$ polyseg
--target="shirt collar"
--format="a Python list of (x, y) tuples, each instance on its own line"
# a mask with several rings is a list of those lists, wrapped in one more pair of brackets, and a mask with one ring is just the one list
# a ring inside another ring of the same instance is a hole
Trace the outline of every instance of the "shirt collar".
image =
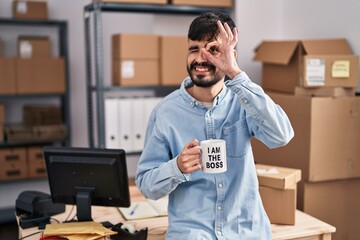
[[(188, 88), (193, 86), (194, 85), (190, 77), (186, 77), (188, 78), (185, 78), (181, 85), (180, 90), (180, 92), (182, 96), (186, 103), (188, 103), (193, 107), (197, 106), (201, 104), (202, 106), (201, 102), (200, 102), (191, 96), (186, 90)], [(226, 94), (228, 91), (228, 89), (224, 83), (223, 88), (219, 94), (215, 97), (213, 106), (215, 106), (219, 105), (226, 95)]]

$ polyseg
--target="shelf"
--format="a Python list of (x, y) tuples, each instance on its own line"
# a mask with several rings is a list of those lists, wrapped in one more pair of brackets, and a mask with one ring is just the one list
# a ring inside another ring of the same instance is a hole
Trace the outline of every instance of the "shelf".
[(0, 25), (6, 25), (21, 26), (25, 26), (44, 27), (49, 27), (61, 25), (65, 24), (66, 26), (66, 21), (52, 20), (45, 20), (47, 21), (41, 20), (24, 20), (18, 19), (4, 18), (0, 18)]
[(102, 33), (102, 14), (109, 12), (134, 13), (166, 14), (179, 15), (199, 15), (205, 12), (213, 11), (222, 12), (230, 15), (234, 8), (218, 7), (191, 6), (152, 4), (121, 3), (99, 2), (87, 4), (84, 8), (84, 22), (85, 44), (86, 78), (88, 128), (89, 146), (104, 148), (106, 147), (105, 138), (105, 116), (104, 104), (105, 94), (125, 91), (138, 90), (154, 90), (157, 96), (164, 96), (180, 87), (176, 86), (169, 87), (165, 86), (158, 86), (154, 87), (146, 86), (142, 87), (104, 86), (104, 41)]
[(10, 94), (4, 95), (0, 94), (0, 100), (12, 99), (16, 98), (17, 99), (37, 98), (42, 98), (63, 97), (65, 96), (65, 92), (64, 94), (57, 93), (51, 94), (48, 93), (44, 94), (39, 94), (35, 93), (33, 94)]
[(232, 8), (218, 7), (213, 7), (187, 6), (175, 5), (147, 4), (142, 4), (120, 3), (96, 2), (98, 3), (93, 3), (85, 6), (84, 11), (92, 11), (99, 10), (105, 12), (121, 12), (144, 13), (167, 14), (178, 14), (182, 15), (189, 14), (200, 14), (204, 12), (211, 11), (218, 11), (226, 13), (231, 13)]

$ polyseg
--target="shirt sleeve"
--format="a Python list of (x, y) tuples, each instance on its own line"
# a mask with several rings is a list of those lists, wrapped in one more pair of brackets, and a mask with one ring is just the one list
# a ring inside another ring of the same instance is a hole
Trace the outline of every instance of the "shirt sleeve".
[(290, 122), (286, 114), (281, 107), (274, 102), (263, 90), (260, 86), (251, 81), (245, 72), (242, 72), (233, 79), (226, 82), (226, 86), (228, 87), (239, 97), (241, 106), (245, 109), (247, 123), (252, 135), (261, 141), (270, 148), (280, 147), (287, 144), (291, 140), (294, 135), (294, 132)]
[(150, 120), (147, 129), (146, 143), (137, 166), (136, 179), (136, 184), (145, 197), (156, 200), (169, 194), (181, 183), (189, 180), (189, 175), (181, 172), (177, 165), (177, 156), (172, 158), (167, 154), (163, 154), (168, 152), (168, 145), (165, 140), (165, 139), (157, 128), (155, 120)]

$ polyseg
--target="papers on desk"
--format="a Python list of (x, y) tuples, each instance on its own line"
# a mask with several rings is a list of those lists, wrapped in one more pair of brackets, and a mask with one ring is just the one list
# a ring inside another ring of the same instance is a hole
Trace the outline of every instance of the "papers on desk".
[(129, 208), (126, 208), (120, 207), (119, 210), (123, 216), (126, 220), (131, 220), (149, 218), (164, 216), (168, 215), (167, 209), (168, 205), (168, 199), (167, 197), (156, 200), (147, 199), (143, 201), (137, 201), (133, 202)]

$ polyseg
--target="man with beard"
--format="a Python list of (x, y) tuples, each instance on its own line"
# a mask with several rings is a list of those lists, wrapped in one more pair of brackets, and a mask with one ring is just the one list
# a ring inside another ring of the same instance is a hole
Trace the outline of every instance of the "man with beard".
[[(169, 195), (169, 204), (168, 208), (169, 224), (165, 239), (194, 240), (226, 239), (231, 240), (237, 239), (256, 240), (271, 239), (271, 226), (264, 210), (258, 190), (258, 181), (250, 141), (250, 137), (256, 137), (271, 148), (282, 146), (288, 143), (294, 134), (290, 123), (284, 111), (270, 99), (258, 85), (252, 82), (246, 74), (237, 64), (235, 46), (238, 40), (238, 34), (232, 19), (224, 13), (205, 13), (194, 19), (189, 28), (187, 66), (189, 77), (184, 80), (180, 88), (167, 96), (153, 110), (148, 124), (144, 149), (139, 161), (136, 176), (136, 183), (145, 197), (156, 199)], [(227, 163), (228, 169), (225, 173), (209, 174), (201, 171), (199, 142), (206, 139), (222, 139), (226, 140)]]

